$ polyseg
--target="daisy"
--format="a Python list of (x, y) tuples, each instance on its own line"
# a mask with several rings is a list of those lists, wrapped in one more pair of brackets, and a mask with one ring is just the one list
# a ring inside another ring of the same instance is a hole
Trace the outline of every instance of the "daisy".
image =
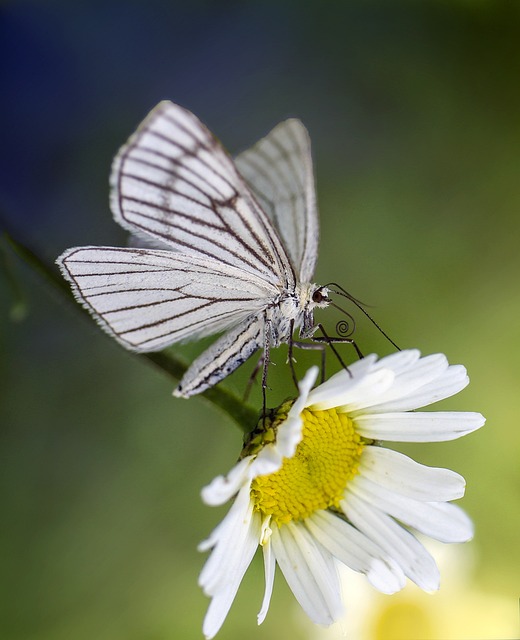
[(472, 522), (460, 508), (447, 502), (464, 496), (465, 480), (452, 470), (427, 467), (398, 452), (380, 446), (380, 441), (431, 442), (455, 439), (480, 428), (485, 420), (480, 414), (465, 412), (418, 412), (414, 410), (456, 394), (470, 382), (462, 365), (449, 365), (443, 354), (420, 357), (418, 350), (406, 350), (377, 360), (375, 354), (358, 361), (312, 390), (318, 368), (310, 369), (300, 384), (300, 396), (274, 410), (247, 439), (239, 462), (226, 477), (219, 476), (201, 492), (204, 502), (218, 506), (235, 497), (229, 512), (199, 549), (212, 550), (198, 581), (211, 602), (202, 627), (206, 638), (213, 638), (224, 622), (245, 573), (259, 545), (262, 549), (265, 569), (265, 592), (257, 624), (266, 617), (272, 592), (276, 563), (304, 611), (316, 624), (329, 625), (344, 614), (336, 561), (364, 574), (377, 590), (390, 594), (401, 590), (407, 577), (427, 592), (439, 589), (439, 573), (434, 559), (407, 527), (443, 542), (465, 542), (473, 536)]

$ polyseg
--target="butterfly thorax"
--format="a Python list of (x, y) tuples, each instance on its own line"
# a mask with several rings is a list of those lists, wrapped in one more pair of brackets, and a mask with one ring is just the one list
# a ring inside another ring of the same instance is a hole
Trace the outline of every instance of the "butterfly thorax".
[(271, 333), (271, 345), (276, 347), (290, 339), (291, 325), (295, 329), (300, 328), (300, 338), (310, 338), (316, 329), (314, 321), (314, 309), (327, 307), (330, 302), (327, 296), (327, 288), (313, 283), (297, 283), (293, 292), (285, 292), (280, 295), (268, 312), (268, 318), (271, 323), (270, 329)]

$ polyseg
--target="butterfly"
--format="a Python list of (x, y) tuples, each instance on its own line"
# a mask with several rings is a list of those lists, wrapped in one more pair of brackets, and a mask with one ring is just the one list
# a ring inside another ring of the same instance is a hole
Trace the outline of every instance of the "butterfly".
[(116, 155), (111, 172), (111, 209), (116, 222), (132, 234), (136, 248), (86, 246), (68, 249), (56, 260), (64, 277), (70, 282), (76, 299), (87, 308), (102, 328), (123, 346), (134, 352), (158, 351), (175, 344), (219, 333), (223, 334), (190, 365), (173, 395), (189, 397), (216, 385), (262, 347), (264, 354), (264, 394), (270, 348), (292, 342), (296, 328), (303, 339), (312, 337), (315, 330), (314, 310), (329, 306), (328, 288), (312, 283), (318, 248), (318, 220), (310, 142), (307, 130), (298, 119), (289, 119), (276, 126), (268, 135), (233, 160), (218, 140), (194, 114), (170, 101), (159, 102)]

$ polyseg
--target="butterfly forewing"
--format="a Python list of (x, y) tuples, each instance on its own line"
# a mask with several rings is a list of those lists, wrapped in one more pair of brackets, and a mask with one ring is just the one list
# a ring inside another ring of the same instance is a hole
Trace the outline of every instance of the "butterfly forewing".
[(290, 262), (268, 218), (258, 205), (245, 182), (237, 171), (231, 158), (212, 134), (193, 114), (172, 103), (163, 102), (156, 107), (116, 157), (112, 175), (112, 207), (115, 218), (132, 232), (147, 233), (178, 251), (215, 259), (224, 264), (233, 265), (285, 287), (294, 287), (294, 276)]

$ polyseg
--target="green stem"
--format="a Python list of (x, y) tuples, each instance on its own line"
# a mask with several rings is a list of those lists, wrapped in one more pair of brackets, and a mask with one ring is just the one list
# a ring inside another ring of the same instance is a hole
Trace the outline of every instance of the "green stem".
[[(3, 235), (6, 242), (19, 257), (69, 301), (74, 303), (75, 308), (89, 314), (81, 305), (77, 304), (68, 285), (58, 272), (57, 268), (48, 264), (39, 257), (35, 252), (19, 241), (10, 233), (4, 230)], [(221, 386), (217, 386), (207, 390), (200, 395), (223, 411), (246, 433), (250, 431), (256, 426), (259, 417), (257, 411), (245, 403), (237, 396)], [(162, 370), (176, 381), (180, 380), (187, 369), (186, 365), (180, 359), (169, 353), (163, 352), (156, 353), (134, 354), (137, 358), (146, 360)]]

